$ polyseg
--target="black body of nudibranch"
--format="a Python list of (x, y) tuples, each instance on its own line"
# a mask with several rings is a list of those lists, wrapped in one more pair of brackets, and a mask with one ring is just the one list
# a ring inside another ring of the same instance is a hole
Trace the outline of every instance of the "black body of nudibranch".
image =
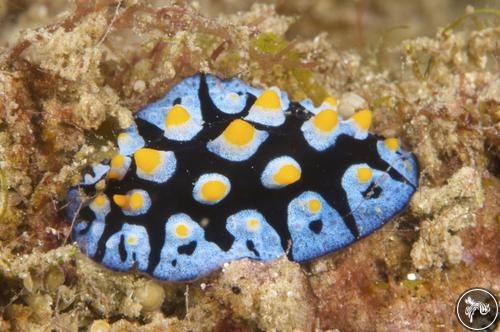
[(136, 123), (118, 136), (119, 154), (109, 160), (94, 166), (81, 183), (69, 191), (68, 216), (74, 220), (73, 237), (87, 255), (109, 268), (124, 271), (134, 268), (160, 279), (177, 281), (194, 279), (219, 267), (225, 262), (245, 258), (270, 261), (288, 253), (290, 259), (297, 261), (309, 260), (339, 249), (376, 230), (405, 207), (418, 185), (418, 165), (414, 155), (402, 149), (396, 138), (384, 139), (368, 133), (372, 114), (367, 110), (359, 111), (347, 120), (337, 114), (335, 98), (329, 97), (317, 108), (308, 100), (299, 103), (289, 101), (287, 94), (274, 87), (266, 90), (250, 87), (238, 79), (222, 80), (210, 75), (199, 74), (185, 79), (177, 84), (160, 100), (147, 106), (136, 115)]

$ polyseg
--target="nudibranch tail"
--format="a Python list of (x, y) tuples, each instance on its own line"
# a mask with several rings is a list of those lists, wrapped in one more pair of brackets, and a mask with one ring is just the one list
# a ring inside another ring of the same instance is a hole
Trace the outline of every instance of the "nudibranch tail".
[(288, 94), (276, 88), (260, 89), (249, 86), (237, 79), (223, 80), (211, 75), (199, 74), (182, 80), (161, 99), (147, 106), (138, 113), (134, 125), (119, 134), (117, 140), (119, 152), (110, 160), (94, 166), (83, 177), (82, 183), (69, 191), (67, 214), (74, 221), (73, 236), (83, 252), (110, 269), (125, 271), (133, 268), (159, 279), (175, 281), (191, 280), (204, 275), (230, 261), (245, 258), (267, 261), (273, 260), (287, 253), (290, 259), (301, 262), (333, 252), (373, 232), (404, 209), (418, 185), (418, 164), (414, 155), (403, 149), (398, 139), (381, 137), (368, 133), (373, 118), (370, 110), (361, 110), (345, 120), (337, 111), (337, 99), (329, 97), (317, 108), (308, 99), (299, 103), (288, 100)]

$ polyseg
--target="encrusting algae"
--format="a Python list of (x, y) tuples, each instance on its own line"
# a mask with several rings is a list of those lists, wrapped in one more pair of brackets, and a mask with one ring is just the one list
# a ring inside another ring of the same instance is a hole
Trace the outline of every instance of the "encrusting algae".
[[(56, 1), (47, 7), (42, 0), (17, 7), (10, 2), (0, 1), (0, 17), (15, 18), (2, 23), (0, 62), (0, 321), (1, 331), (78, 330), (102, 331), (211, 330), (385, 330), (451, 330), (460, 328), (453, 314), (455, 301), (464, 289), (479, 286), (499, 292), (499, 200), (500, 86), (497, 41), (500, 36), (497, 10), (467, 10), (466, 17), (439, 30), (435, 36), (409, 39), (387, 50), (392, 62), (372, 52), (340, 49), (325, 33), (310, 39), (290, 38), (286, 32), (305, 25), (296, 18), (280, 14), (301, 7), (300, 0), (284, 6), (278, 15), (275, 6), (258, 4), (243, 12), (207, 17), (201, 4), (165, 1), (161, 6), (153, 2), (103, 1)], [(420, 188), (411, 201), (410, 208), (374, 234), (337, 253), (300, 265), (283, 258), (268, 264), (243, 259), (226, 265), (222, 270), (189, 284), (163, 283), (135, 273), (118, 273), (102, 268), (81, 254), (68, 238), (71, 226), (62, 213), (67, 188), (79, 181), (82, 169), (115, 153), (114, 138), (119, 129), (130, 126), (135, 112), (163, 95), (175, 82), (200, 71), (224, 77), (236, 76), (255, 87), (279, 86), (296, 101), (308, 97), (318, 102), (328, 95), (338, 96), (338, 112), (349, 114), (368, 107), (373, 110), (373, 132), (389, 137), (399, 136), (404, 146), (416, 153), (421, 165)]]

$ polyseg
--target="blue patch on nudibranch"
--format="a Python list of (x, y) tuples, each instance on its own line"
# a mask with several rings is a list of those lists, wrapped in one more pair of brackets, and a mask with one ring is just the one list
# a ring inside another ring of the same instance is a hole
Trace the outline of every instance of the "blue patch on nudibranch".
[(136, 123), (118, 136), (119, 153), (109, 161), (94, 166), (89, 174), (85, 174), (83, 182), (69, 192), (68, 216), (74, 220), (73, 237), (87, 255), (109, 268), (124, 271), (134, 268), (160, 279), (177, 281), (194, 279), (210, 272), (228, 261), (245, 258), (269, 261), (286, 254), (294, 261), (309, 260), (337, 250), (376, 230), (405, 207), (418, 185), (418, 165), (415, 156), (404, 150), (396, 138), (385, 139), (368, 133), (372, 113), (366, 109), (358, 112), (348, 119), (342, 119), (337, 112), (335, 99), (329, 97), (317, 108), (308, 100), (299, 103), (289, 101), (287, 94), (274, 87), (266, 90), (251, 87), (237, 79), (221, 80), (214, 76), (199, 74), (179, 82), (160, 100), (147, 106), (136, 115)]

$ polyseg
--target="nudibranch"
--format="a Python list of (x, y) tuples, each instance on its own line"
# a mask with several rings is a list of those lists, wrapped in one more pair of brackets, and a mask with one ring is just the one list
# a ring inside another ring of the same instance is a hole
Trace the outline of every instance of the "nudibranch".
[(269, 261), (285, 255), (298, 263), (330, 253), (370, 234), (396, 215), (405, 207), (418, 186), (418, 164), (414, 155), (402, 148), (398, 139), (379, 137), (368, 132), (372, 119), (371, 110), (360, 110), (346, 120), (337, 113), (336, 99), (329, 97), (318, 107), (309, 100), (294, 102), (289, 100), (287, 94), (275, 87), (264, 89), (254, 88), (235, 78), (226, 81), (203, 73), (181, 80), (161, 99), (147, 106), (136, 114), (135, 123), (117, 136), (118, 153), (110, 159), (95, 165), (83, 177), (83, 181), (69, 190), (67, 215), (75, 223), (71, 235), (85, 254), (108, 268), (121, 271), (135, 269), (159, 279), (174, 281), (188, 281), (204, 275), (230, 261), (245, 258)]

